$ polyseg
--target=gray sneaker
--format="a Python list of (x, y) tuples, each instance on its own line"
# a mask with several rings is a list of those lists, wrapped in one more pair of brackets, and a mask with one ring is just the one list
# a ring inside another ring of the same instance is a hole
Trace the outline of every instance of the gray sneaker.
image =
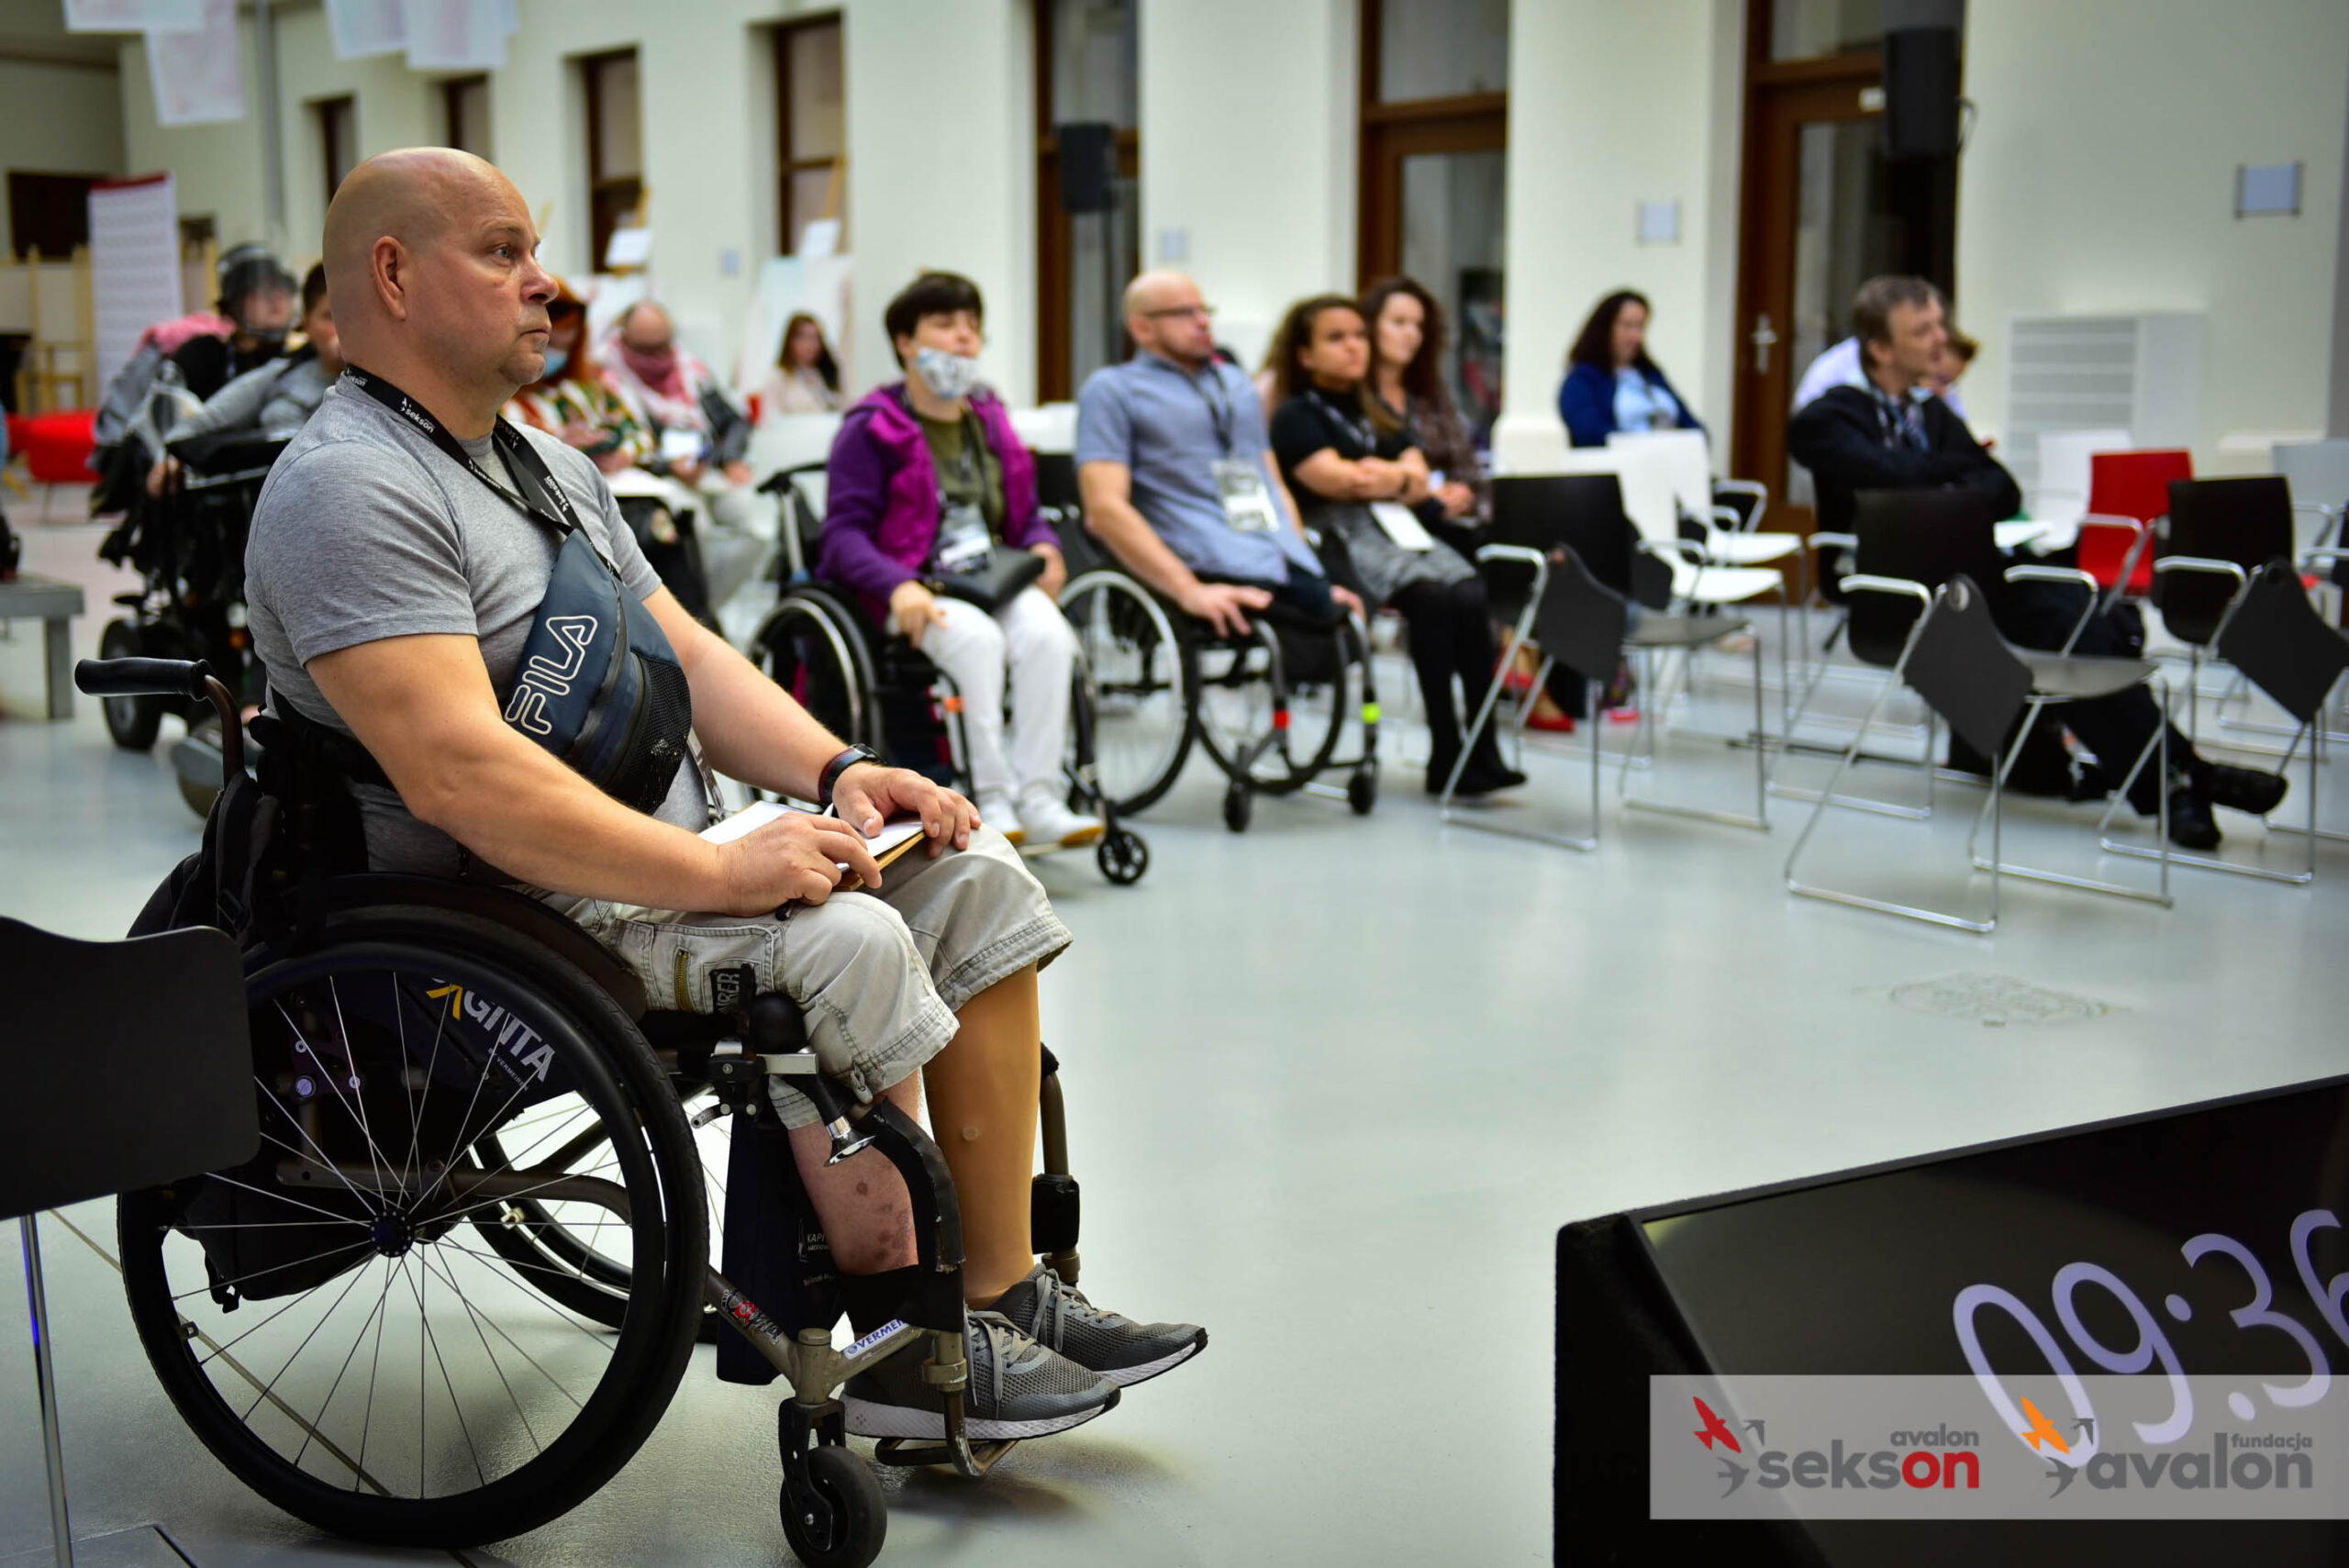
[(1141, 1324), (1090, 1303), (1081, 1292), (1062, 1281), (1051, 1268), (1040, 1262), (1031, 1273), (997, 1300), (992, 1308), (1033, 1340), (1118, 1385), (1128, 1386), (1150, 1379), (1194, 1357), (1207, 1346), (1207, 1330), (1196, 1325), (1163, 1323)]
[[(973, 1440), (1029, 1439), (1054, 1433), (1080, 1425), (1115, 1407), (1120, 1395), (1111, 1383), (1037, 1343), (993, 1310), (966, 1313), (966, 1353), (969, 1362), (964, 1429)], [(922, 1378), (923, 1353), (908, 1350), (849, 1381), (843, 1392), (847, 1430), (860, 1437), (944, 1440), (944, 1396)]]

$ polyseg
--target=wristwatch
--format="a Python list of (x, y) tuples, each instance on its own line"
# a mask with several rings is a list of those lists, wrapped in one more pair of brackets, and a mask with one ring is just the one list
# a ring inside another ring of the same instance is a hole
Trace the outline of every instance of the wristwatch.
[(876, 752), (863, 745), (852, 745), (831, 759), (821, 771), (818, 781), (818, 803), (820, 807), (828, 809), (832, 806), (834, 790), (837, 781), (849, 768), (861, 763), (880, 763), (881, 760)]

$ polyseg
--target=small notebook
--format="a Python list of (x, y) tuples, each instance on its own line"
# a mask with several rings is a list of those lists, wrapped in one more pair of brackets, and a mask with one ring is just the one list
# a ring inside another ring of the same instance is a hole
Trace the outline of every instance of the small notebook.
[(1370, 511), (1373, 518), (1394, 544), (1407, 550), (1422, 551), (1431, 550), (1437, 542), (1410, 508), (1397, 502), (1384, 501), (1371, 503)]
[[(760, 828), (794, 814), (809, 815), (796, 807), (760, 800), (704, 830), (700, 836), (712, 843), (722, 843), (740, 839)], [(923, 827), (918, 818), (906, 818), (885, 824), (878, 834), (867, 841), (877, 865), (885, 869), (923, 840)], [(862, 878), (852, 875), (847, 864), (836, 862), (845, 879), (841, 891), (862, 884)]]

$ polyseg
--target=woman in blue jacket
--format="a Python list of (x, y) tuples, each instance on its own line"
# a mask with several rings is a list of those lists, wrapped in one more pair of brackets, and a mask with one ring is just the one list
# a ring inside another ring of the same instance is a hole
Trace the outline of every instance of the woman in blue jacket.
[(1645, 296), (1627, 289), (1608, 295), (1592, 312), (1568, 355), (1568, 371), (1559, 395), (1559, 410), (1575, 447), (1605, 446), (1609, 434), (1620, 430), (1698, 429), (1704, 428), (1644, 350), (1644, 334), (1651, 308)]

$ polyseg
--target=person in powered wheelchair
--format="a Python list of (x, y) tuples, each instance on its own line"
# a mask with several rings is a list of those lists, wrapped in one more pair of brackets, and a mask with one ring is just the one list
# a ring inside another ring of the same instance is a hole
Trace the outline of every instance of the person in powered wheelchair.
[[(841, 1446), (847, 1432), (935, 1445), (900, 1457), (984, 1469), (973, 1447), (1065, 1430), (1205, 1348), (1197, 1326), (1134, 1321), (1093, 1305), (1034, 1255), (1032, 1175), (1041, 1067), (1036, 974), (1070, 940), (1019, 858), (961, 796), (842, 745), (661, 589), (586, 459), (496, 417), (516, 389), (540, 377), (552, 288), (522, 195), (486, 161), (436, 148), (381, 154), (347, 177), (327, 216), (327, 268), (350, 369), (275, 468), (255, 516), (248, 562), (255, 642), (270, 678), (265, 814), (234, 776), (206, 830), (220, 918), (258, 948), (251, 1008), (268, 1140), (262, 1161), (127, 1207), (135, 1317), (176, 1404), (239, 1476), (305, 1518), (379, 1539), (449, 1544), (531, 1529), (607, 1479), (659, 1418), (698, 1322), (706, 1217), (688, 1130), (664, 1076), (706, 1082), (725, 1104), (779, 1119), (858, 1341), (834, 1356), (821, 1313), (791, 1334), (714, 1272), (705, 1294), (795, 1385), (783, 1411), (785, 1532), (809, 1561), (863, 1563), (878, 1550), (878, 1493)], [(182, 1315), (295, 1293), (361, 1325), (294, 1401), (281, 1374), (270, 1407), (218, 1394), (220, 1335)], [(715, 766), (756, 785), (827, 805), (717, 842), (693, 733)], [(192, 1289), (168, 1279), (177, 1241), (308, 1225), (311, 1246), (245, 1263), (206, 1240)], [(372, 1332), (366, 1387), (417, 1364), (416, 1427), (367, 1446), (376, 1407), (355, 1369)], [(618, 1329), (617, 1337), (511, 1325), (539, 1296)], [(637, 1014), (709, 1020), (672, 1059), (650, 1056)], [(928, 851), (881, 868), (866, 840), (894, 818), (916, 819)], [(458, 1272), (486, 1258), (513, 1264), (510, 1280)], [(941, 1136), (933, 1147), (910, 1118), (920, 1095)], [(158, 904), (184, 918), (185, 888), (167, 886)], [(112, 690), (155, 673), (117, 665)]]
[[(961, 726), (970, 780), (981, 816), (1014, 843), (1033, 849), (1088, 847), (1104, 838), (1104, 821), (1070, 810), (1062, 776), (1077, 653), (1074, 635), (1053, 601), (1068, 577), (1056, 533), (1037, 506), (1035, 462), (1015, 434), (1001, 399), (977, 383), (977, 355), (984, 344), (984, 302), (975, 284), (955, 273), (925, 272), (890, 301), (883, 319), (905, 378), (875, 388), (847, 413), (829, 455), (818, 576), (854, 594), (870, 622), (904, 639), (948, 677), (961, 696)], [(1007, 673), (1014, 714), (1008, 745), (1004, 715)]]
[[(1183, 728), (1152, 777), (1119, 803), (1130, 810), (1158, 798), (1179, 773), (1196, 737), (1228, 777), (1223, 818), (1235, 832), (1249, 825), (1252, 795), (1313, 788), (1321, 771), (1349, 770), (1343, 796), (1358, 815), (1375, 805), (1378, 710), (1359, 596), (1330, 576), (1272, 460), (1262, 406), (1246, 374), (1217, 356), (1210, 309), (1189, 277), (1162, 270), (1137, 276), (1125, 292), (1127, 328), (1138, 349), (1131, 360), (1094, 373), (1080, 393), (1074, 461), (1085, 527), (1156, 600), (1157, 614), (1100, 613), (1092, 602), (1101, 573), (1084, 573), (1063, 598), (1084, 640), (1107, 621), (1123, 642), (1150, 642), (1171, 609), (1184, 707)], [(1360, 674), (1362, 750), (1352, 759), (1336, 755), (1347, 719), (1350, 672)], [(1292, 711), (1291, 696), (1327, 695), (1326, 712)], [(1132, 662), (1148, 667), (1156, 650), (1137, 645)], [(1108, 662), (1087, 643), (1087, 657), (1099, 668)]]

